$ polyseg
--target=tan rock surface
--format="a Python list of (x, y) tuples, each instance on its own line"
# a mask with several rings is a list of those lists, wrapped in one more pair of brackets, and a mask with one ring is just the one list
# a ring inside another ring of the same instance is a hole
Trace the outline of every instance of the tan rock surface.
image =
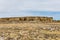
[(60, 40), (60, 22), (55, 21), (50, 17), (22, 17), (18, 18), (1, 18), (0, 21), (0, 40)]

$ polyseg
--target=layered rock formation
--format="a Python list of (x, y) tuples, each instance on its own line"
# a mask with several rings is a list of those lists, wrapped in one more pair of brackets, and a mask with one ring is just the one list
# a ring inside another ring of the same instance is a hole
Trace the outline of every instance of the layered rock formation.
[(11, 17), (9, 18), (0, 18), (0, 40), (60, 40), (60, 21), (56, 20), (55, 19), (54, 21), (52, 17)]
[(8, 18), (0, 18), (0, 22), (14, 22), (12, 21), (17, 22), (22, 22), (26, 21), (27, 22), (32, 21), (43, 22), (52, 22), (53, 18), (51, 17), (12, 17)]

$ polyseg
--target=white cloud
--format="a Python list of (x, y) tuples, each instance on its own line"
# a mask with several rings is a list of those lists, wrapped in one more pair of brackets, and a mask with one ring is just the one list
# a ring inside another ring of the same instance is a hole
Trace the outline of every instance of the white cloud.
[[(40, 11), (60, 11), (60, 0), (0, 0), (0, 17), (4, 17), (2, 16), (6, 17), (11, 16), (26, 16), (30, 15), (29, 16), (34, 14), (32, 13), (27, 13), (23, 11), (29, 10)], [(51, 15), (54, 16), (56, 15)]]
[(60, 0), (0, 0), (0, 12), (8, 12), (15, 11), (28, 10), (43, 10), (56, 11), (60, 11)]

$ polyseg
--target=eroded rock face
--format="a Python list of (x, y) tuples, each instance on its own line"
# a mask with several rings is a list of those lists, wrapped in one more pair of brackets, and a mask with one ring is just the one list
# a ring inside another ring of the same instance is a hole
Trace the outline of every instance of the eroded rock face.
[(0, 23), (15, 23), (26, 22), (31, 22), (29, 21), (37, 22), (35, 21), (40, 22), (52, 22), (53, 20), (53, 18), (51, 17), (12, 17), (8, 18), (0, 18)]
[[(7, 18), (7, 19), (5, 18), (0, 19), (0, 21), (1, 23), (0, 23), (0, 40), (60, 40), (60, 23), (52, 22), (53, 20), (53, 19), (48, 17), (46, 18), (46, 17), (43, 17), (41, 18), (41, 17), (21, 17), (21, 18)], [(43, 21), (41, 22), (41, 21)], [(4, 20), (3, 19), (4, 19)], [(3, 20), (3, 21), (2, 20)]]

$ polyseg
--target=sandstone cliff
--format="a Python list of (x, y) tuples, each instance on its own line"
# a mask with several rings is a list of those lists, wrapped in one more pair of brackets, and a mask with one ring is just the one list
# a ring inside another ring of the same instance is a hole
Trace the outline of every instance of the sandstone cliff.
[(52, 17), (11, 17), (9, 18), (0, 18), (0, 40), (2, 39), (3, 40), (60, 40), (60, 21), (56, 20), (55, 19), (54, 21)]

